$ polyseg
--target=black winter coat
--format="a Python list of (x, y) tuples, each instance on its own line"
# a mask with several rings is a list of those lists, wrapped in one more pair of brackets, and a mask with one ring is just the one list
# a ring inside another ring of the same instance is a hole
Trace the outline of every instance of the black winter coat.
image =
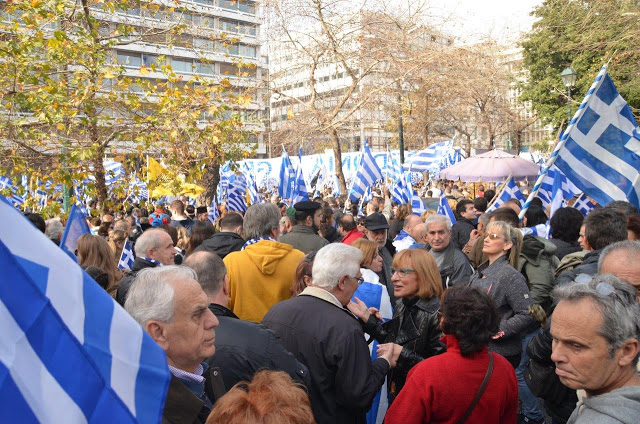
[(458, 249), (462, 249), (466, 244), (469, 241), (471, 232), (475, 229), (475, 225), (468, 219), (460, 217), (452, 227), (451, 240)]
[(584, 274), (593, 275), (597, 273), (597, 268), (599, 257), (601, 250), (595, 250), (590, 252), (584, 257), (583, 262), (572, 269), (564, 272), (557, 277), (556, 281), (556, 285), (560, 285), (568, 283), (573, 282), (575, 278), (580, 274)]
[(125, 302), (127, 294), (138, 272), (143, 269), (148, 268), (156, 267), (156, 264), (145, 260), (141, 258), (136, 258), (132, 266), (132, 270), (123, 276), (118, 287), (116, 294), (116, 300), (120, 305), (124, 307)]
[(442, 334), (437, 313), (440, 307), (440, 301), (438, 297), (430, 299), (415, 298), (411, 299), (400, 299), (396, 302), (393, 319), (380, 325), (372, 315), (364, 326), (365, 331), (370, 334), (380, 343), (395, 343), (403, 346), (401, 353), (396, 366), (390, 373), (389, 396), (389, 403), (393, 401), (404, 385), (409, 371), (423, 359), (443, 353), (446, 349), (445, 345), (440, 341)]
[(314, 416), (318, 424), (364, 424), (366, 412), (370, 409), (373, 400), (382, 386), (389, 371), (389, 364), (385, 359), (379, 358), (372, 362), (360, 322), (347, 310), (319, 297), (308, 295), (309, 289), (322, 290), (314, 287), (308, 287), (303, 294), (291, 299), (280, 302), (273, 306), (263, 318), (262, 323), (279, 335), (284, 345), (299, 361), (307, 366), (311, 375), (309, 395)]
[(562, 260), (565, 255), (576, 252), (583, 250), (577, 241), (575, 241), (570, 243), (563, 240), (559, 239), (550, 238), (549, 241), (555, 245), (557, 249), (554, 255), (559, 259), (557, 260)]
[(244, 238), (233, 232), (222, 231), (214, 234), (214, 235), (203, 241), (201, 245), (197, 247), (194, 251), (205, 251), (217, 254), (222, 260), (228, 254), (232, 252), (241, 250), (241, 249), (245, 242)]
[[(171, 378), (162, 416), (162, 424), (204, 424), (212, 409), (205, 405), (204, 402), (190, 391), (181, 380), (172, 375)], [(205, 382), (205, 394), (212, 404), (226, 393), (225, 391), (219, 369), (210, 367), (204, 372)]]
[(578, 399), (575, 391), (563, 385), (555, 373), (555, 365), (551, 359), (552, 349), (552, 338), (550, 332), (550, 319), (542, 331), (532, 338), (527, 347), (527, 353), (529, 354), (530, 360), (525, 371), (526, 379), (533, 378), (537, 380), (533, 385), (544, 388), (544, 393), (536, 393), (539, 397), (543, 398), (547, 412), (558, 421), (566, 423), (576, 406)]
[(266, 369), (286, 372), (295, 381), (309, 387), (310, 379), (308, 368), (296, 360), (294, 356), (286, 350), (276, 333), (262, 325), (248, 321), (241, 320), (230, 310), (222, 305), (210, 304), (209, 308), (218, 319), (219, 324), (215, 329), (215, 352), (214, 356), (206, 360), (210, 367), (216, 367), (222, 370), (222, 377), (227, 391), (240, 381), (251, 381), (255, 373), (262, 369)]

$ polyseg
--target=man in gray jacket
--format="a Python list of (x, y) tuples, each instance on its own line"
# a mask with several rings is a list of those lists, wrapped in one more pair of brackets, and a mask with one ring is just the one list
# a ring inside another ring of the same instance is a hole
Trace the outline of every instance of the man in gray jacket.
[(293, 226), (290, 232), (281, 236), (278, 241), (282, 243), (286, 243), (303, 252), (306, 254), (312, 251), (317, 251), (330, 243), (325, 239), (317, 234), (323, 216), (320, 203), (311, 201), (303, 201), (294, 204), (296, 225)]
[(467, 283), (473, 272), (473, 269), (467, 256), (459, 249), (454, 244), (451, 240), (452, 228), (451, 220), (447, 216), (441, 215), (430, 215), (425, 222), (426, 230), (427, 249), (436, 260), (441, 277), (442, 283), (444, 289), (459, 283)]
[(636, 369), (640, 352), (640, 306), (637, 300), (637, 292), (634, 287), (611, 274), (598, 274), (592, 277), (584, 274), (577, 277), (575, 282), (559, 286), (554, 292), (554, 298), (558, 303), (553, 315), (550, 331), (553, 338), (552, 354), (551, 358), (556, 367), (556, 373), (563, 384), (574, 390), (584, 389), (587, 397), (580, 401), (569, 419), (568, 424), (576, 423), (585, 424), (630, 423), (637, 422), (640, 415), (640, 378)]

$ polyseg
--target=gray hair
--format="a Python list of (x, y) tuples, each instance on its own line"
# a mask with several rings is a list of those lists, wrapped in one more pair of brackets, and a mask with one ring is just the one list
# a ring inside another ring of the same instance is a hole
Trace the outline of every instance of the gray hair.
[(115, 221), (113, 226), (113, 230), (119, 230), (124, 231), (128, 233), (131, 229), (130, 225), (127, 221), (123, 219), (118, 219), (120, 220)]
[(59, 240), (64, 231), (64, 227), (59, 218), (53, 218), (45, 220), (46, 226), (45, 235), (50, 239)]
[(600, 272), (604, 261), (606, 257), (610, 254), (614, 252), (619, 253), (624, 252), (624, 258), (629, 265), (636, 261), (640, 260), (640, 242), (636, 241), (625, 240), (614, 243), (604, 248), (600, 254), (598, 260), (598, 272)]
[(193, 279), (197, 281), (197, 275), (192, 269), (184, 266), (173, 265), (158, 267), (146, 268), (139, 271), (127, 294), (124, 308), (143, 328), (149, 320), (164, 322), (171, 322), (173, 318), (175, 290), (170, 283), (187, 279)]
[(483, 213), (478, 217), (478, 221), (479, 225), (481, 223), (485, 227), (489, 224), (491, 216), (490, 213)]
[[(573, 283), (556, 287), (553, 292), (553, 297), (556, 302), (564, 301), (575, 302), (585, 299), (590, 299), (602, 315), (602, 326), (599, 332), (608, 342), (610, 347), (610, 355), (612, 358), (616, 350), (625, 342), (632, 337), (640, 341), (640, 305), (637, 298), (637, 290), (631, 285), (621, 280), (613, 274), (597, 274), (592, 277), (585, 274), (579, 274)], [(638, 361), (638, 354), (633, 362), (634, 368)]]
[(340, 243), (334, 243), (321, 248), (317, 253), (315, 257), (312, 269), (312, 284), (332, 291), (336, 286), (340, 277), (347, 275), (353, 279), (360, 269), (359, 265), (363, 255), (362, 251), (352, 246)]
[(147, 256), (147, 252), (152, 249), (158, 249), (161, 245), (161, 234), (168, 234), (164, 229), (154, 228), (148, 228), (136, 241), (134, 247), (134, 251), (137, 257), (143, 258)]
[(433, 214), (429, 216), (428, 216), (425, 222), (425, 223), (427, 230), (431, 224), (437, 224), (445, 222), (447, 230), (451, 231), (452, 225), (451, 221), (449, 217), (444, 215)]
[(225, 275), (227, 275), (227, 270), (225, 265), (221, 258), (215, 253), (204, 251), (196, 251), (188, 256), (182, 264), (194, 270), (198, 277), (198, 282), (208, 297), (213, 297), (221, 290)]
[(261, 203), (250, 206), (245, 214), (244, 221), (243, 231), (246, 239), (250, 239), (259, 238), (271, 235), (272, 229), (279, 229), (279, 222), (281, 215), (280, 211), (276, 205), (269, 203)]

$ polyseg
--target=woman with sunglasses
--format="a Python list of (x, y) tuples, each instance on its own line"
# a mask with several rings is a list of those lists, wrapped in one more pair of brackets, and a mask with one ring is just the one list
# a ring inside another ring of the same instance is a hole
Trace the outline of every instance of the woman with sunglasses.
[(389, 321), (381, 323), (381, 317), (377, 308), (373, 307), (369, 308), (363, 301), (356, 297), (355, 302), (349, 302), (348, 309), (364, 322), (364, 330), (379, 342), (387, 344), (378, 347), (378, 357), (388, 349), (392, 349), (398, 365), (390, 372), (388, 389), (389, 395), (389, 404), (391, 404), (404, 385), (409, 370), (423, 359), (442, 353), (445, 345), (440, 341), (442, 335), (437, 314), (440, 306), (440, 297), (443, 291), (439, 272), (435, 261), (429, 253), (421, 249), (405, 249), (394, 256), (392, 280), (394, 288), (394, 294), (398, 299), (396, 303), (393, 318)]
[(533, 304), (524, 275), (516, 270), (522, 242), (522, 235), (519, 229), (514, 228), (506, 222), (494, 221), (487, 226), (482, 252), (488, 256), (488, 261), (481, 264), (470, 278), (469, 285), (478, 288), (488, 294), (493, 300), (500, 314), (501, 318), (498, 333), (488, 345), (488, 349), (503, 356), (516, 368), (519, 364), (522, 351), (522, 336), (535, 321), (529, 313), (529, 308)]

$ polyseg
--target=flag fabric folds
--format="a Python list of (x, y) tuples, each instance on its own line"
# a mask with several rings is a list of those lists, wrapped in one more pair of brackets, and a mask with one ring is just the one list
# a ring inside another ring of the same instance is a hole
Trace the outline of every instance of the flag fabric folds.
[(581, 212), (585, 216), (592, 210), (596, 208), (596, 206), (583, 192), (576, 200), (573, 205), (573, 207)]
[(638, 125), (627, 102), (621, 97), (604, 65), (560, 141), (565, 143), (559, 150), (555, 164), (578, 188), (603, 206), (614, 200), (625, 200), (640, 208), (640, 156), (640, 140), (633, 135)]
[(412, 207), (412, 214), (420, 216), (422, 215), (422, 213), (426, 211), (426, 208), (420, 196), (414, 191), (412, 193), (411, 205)]
[(412, 197), (409, 186), (407, 182), (406, 175), (399, 174), (392, 192), (392, 200), (394, 201), (399, 205), (403, 204), (410, 203)]
[(122, 250), (120, 258), (118, 264), (118, 268), (124, 270), (131, 270), (135, 259), (131, 244), (128, 239), (126, 240)]
[(278, 189), (278, 193), (282, 199), (291, 199), (293, 196), (295, 178), (296, 174), (290, 159), (283, 145), (282, 152), (282, 161), (280, 171), (280, 181)]
[(536, 196), (541, 199), (544, 208), (548, 207), (553, 197), (553, 186), (556, 176), (562, 180), (562, 188), (564, 199), (566, 200), (570, 199), (580, 192), (580, 190), (567, 180), (565, 175), (556, 166), (552, 166), (547, 173)]
[(220, 213), (217, 205), (216, 198), (214, 197), (209, 208), (208, 215), (208, 219), (209, 219), (211, 223), (215, 225), (216, 221), (220, 218)]
[(75, 252), (77, 249), (77, 240), (84, 234), (91, 234), (86, 219), (86, 214), (82, 212), (78, 206), (72, 205), (59, 246), (69, 254), (75, 256)]
[(349, 198), (355, 202), (363, 196), (367, 188), (371, 187), (378, 181), (383, 179), (382, 172), (377, 164), (369, 147), (368, 140), (365, 140), (363, 151), (357, 171), (349, 191)]
[(299, 161), (298, 167), (297, 167), (292, 198), (293, 198), (292, 203), (294, 205), (299, 202), (309, 200), (309, 196), (302, 170), (302, 149), (300, 146), (298, 155)]
[(453, 145), (453, 139), (441, 142), (432, 145), (423, 150), (419, 151), (408, 157), (403, 166), (404, 171), (419, 172), (439, 171), (443, 163), (445, 163)]
[(17, 187), (13, 185), (12, 180), (5, 176), (0, 176), (0, 190), (10, 190), (9, 200), (16, 206), (24, 204), (24, 197), (19, 195), (17, 191)]
[(440, 198), (439, 205), (437, 210), (437, 214), (441, 215), (448, 216), (451, 221), (452, 224), (456, 223), (456, 219), (454, 214), (450, 206), (446, 197), (445, 196), (441, 196)]
[(85, 422), (113, 422), (121, 423), (160, 422), (170, 377), (165, 353), (122, 308), (71, 259), (0, 196), (0, 219), (9, 225), (0, 225), (0, 264), (3, 270), (3, 279), (21, 284), (0, 284), (0, 326), (3, 330), (0, 339), (0, 404), (3, 422), (42, 422), (80, 423)]
[(243, 175), (233, 175), (229, 180), (229, 185), (227, 191), (227, 196), (226, 209), (232, 211), (244, 213), (248, 209), (245, 201), (246, 187), (246, 181)]
[(563, 188), (563, 184), (566, 185), (566, 178), (563, 174), (559, 174), (555, 176), (553, 185), (551, 205), (550, 209), (549, 218), (551, 218), (557, 210), (565, 206), (566, 205), (565, 198), (565, 194)]
[(521, 205), (525, 200), (524, 196), (517, 186), (517, 185), (513, 178), (510, 175), (507, 181), (503, 185), (503, 187), (499, 194), (493, 202), (488, 208), (486, 212), (488, 213), (492, 212), (502, 206), (504, 203), (513, 198), (518, 199)]

